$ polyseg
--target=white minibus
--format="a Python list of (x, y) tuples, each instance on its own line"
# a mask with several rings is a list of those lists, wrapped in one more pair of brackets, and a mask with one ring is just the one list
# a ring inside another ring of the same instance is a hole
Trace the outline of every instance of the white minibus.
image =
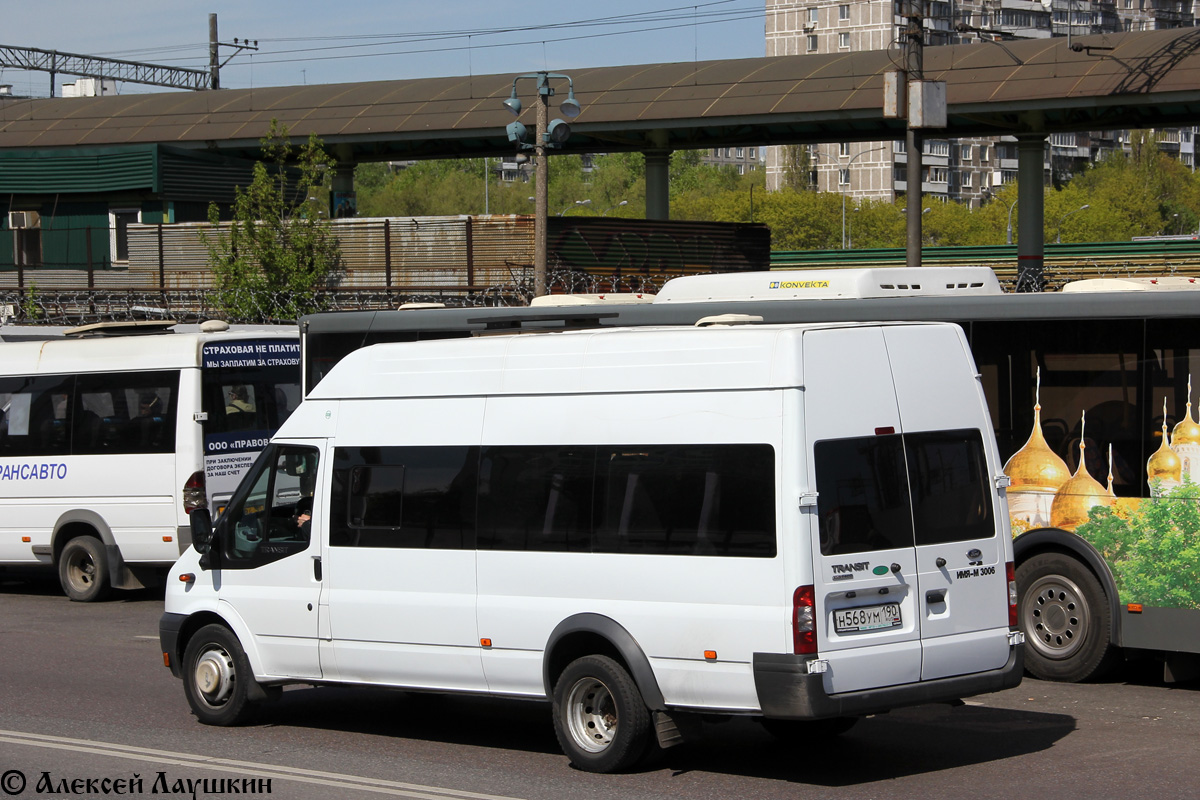
[(194, 542), (172, 570), (159, 632), (165, 659), (201, 723), (235, 725), (288, 684), (339, 684), (549, 700), (557, 738), (573, 765), (597, 773), (628, 769), (656, 749), (677, 743), (701, 715), (753, 715), (778, 734), (843, 732), (858, 717), (905, 705), (946, 701), (1018, 685), (1025, 648), (1017, 619), (1005, 482), (978, 376), (960, 327), (942, 323), (759, 325), (730, 316), (693, 327), (614, 329), (372, 345), (349, 354), (314, 388), (245, 477), (215, 526), (204, 509), (192, 514)]
[(205, 504), (219, 511), (244, 472), (300, 400), (298, 331), (284, 326), (238, 327), (215, 321), (198, 326), (174, 326), (168, 322), (105, 323), (46, 334), (34, 328), (2, 328), (0, 347), (0, 566), (55, 566), (64, 590), (73, 601), (102, 600), (112, 588), (129, 589), (159, 584), (169, 568), (190, 543), (189, 511)]

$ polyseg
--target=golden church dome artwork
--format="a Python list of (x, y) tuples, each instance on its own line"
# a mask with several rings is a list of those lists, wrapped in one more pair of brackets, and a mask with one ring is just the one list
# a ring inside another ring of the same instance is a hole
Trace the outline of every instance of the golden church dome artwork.
[(1004, 467), (1004, 474), (1010, 478), (1012, 489), (1055, 491), (1070, 478), (1070, 472), (1065, 462), (1051, 450), (1042, 433), (1040, 417), (1040, 405), (1035, 405), (1033, 430), (1027, 442), (1008, 461)]
[(1113, 506), (1116, 501), (1105, 486), (1092, 477), (1086, 468), (1084, 430), (1085, 419), (1081, 419), (1081, 432), (1077, 472), (1056, 492), (1051, 508), (1050, 521), (1052, 526), (1073, 531), (1081, 524), (1087, 521), (1090, 509), (1097, 506)]
[(1040, 372), (1039, 368), (1036, 386), (1033, 429), (1027, 442), (1005, 463), (1004, 472), (1011, 482), (1008, 491), (1010, 518), (1028, 529), (1047, 527), (1050, 523), (1051, 505), (1056, 491), (1070, 478), (1070, 472), (1065, 462), (1049, 447), (1042, 432), (1040, 413)]
[(1166, 415), (1166, 399), (1164, 396), (1163, 411), (1162, 440), (1158, 449), (1149, 459), (1147, 463), (1147, 479), (1152, 491), (1161, 490), (1167, 490), (1179, 485), (1182, 479), (1182, 462), (1179, 456), (1170, 445)]
[[(1191, 378), (1189, 374), (1188, 385), (1188, 397), (1185, 416), (1174, 428), (1172, 432), (1172, 447), (1176, 448), (1181, 445), (1200, 445), (1200, 425), (1192, 417), (1191, 393), (1192, 391)], [(1165, 417), (1165, 401), (1164, 403), (1164, 419)]]

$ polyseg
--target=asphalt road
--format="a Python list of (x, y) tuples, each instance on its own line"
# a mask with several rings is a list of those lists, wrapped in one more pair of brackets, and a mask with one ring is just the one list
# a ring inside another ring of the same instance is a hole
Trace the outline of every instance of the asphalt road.
[(867, 718), (838, 740), (800, 745), (778, 742), (747, 719), (704, 726), (703, 739), (672, 749), (656, 764), (632, 775), (598, 776), (572, 770), (558, 749), (544, 704), (349, 689), (293, 687), (253, 726), (225, 729), (202, 726), (191, 716), (180, 683), (163, 667), (156, 635), (162, 595), (141, 591), (104, 604), (71, 604), (53, 582), (0, 572), (0, 799), (158, 795), (207, 797), (258, 788), (258, 795), (290, 799), (380, 797), (563, 800), (578, 798), (992, 798), (1179, 798), (1196, 796), (1200, 749), (1200, 684), (1166, 685), (1152, 665), (1133, 665), (1103, 683), (1058, 685), (1028, 679), (1015, 690), (968, 700), (962, 707), (925, 706)]

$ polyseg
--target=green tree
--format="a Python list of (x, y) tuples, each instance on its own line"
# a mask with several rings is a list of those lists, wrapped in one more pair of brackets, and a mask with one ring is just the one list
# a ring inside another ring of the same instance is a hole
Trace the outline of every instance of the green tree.
[(209, 220), (214, 229), (202, 237), (217, 284), (216, 303), (230, 317), (247, 321), (292, 320), (323, 306), (318, 290), (327, 286), (340, 267), (340, 247), (327, 217), (333, 163), (314, 134), (296, 153), (289, 143), (287, 128), (273, 119), (267, 134), (261, 142), (264, 160), (255, 163), (250, 186), (237, 188), (231, 223), (227, 232), (219, 228), (220, 211), (216, 203), (209, 206)]
[(1143, 500), (1135, 510), (1123, 516), (1112, 509), (1103, 507), (1092, 509), (1088, 522), (1079, 526), (1077, 533), (1089, 541), (1110, 563), (1121, 601), (1171, 608), (1200, 608), (1200, 487), (1188, 482), (1158, 498)]

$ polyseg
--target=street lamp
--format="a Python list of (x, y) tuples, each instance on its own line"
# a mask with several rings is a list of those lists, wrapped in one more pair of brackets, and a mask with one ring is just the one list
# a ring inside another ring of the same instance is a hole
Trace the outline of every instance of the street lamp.
[(559, 105), (563, 115), (573, 119), (582, 111), (575, 98), (572, 79), (568, 76), (544, 71), (515, 76), (510, 97), (502, 102), (518, 118), (522, 110), (522, 104), (517, 95), (517, 82), (523, 79), (535, 80), (538, 96), (535, 133), (533, 143), (526, 142), (527, 128), (517, 120), (507, 126), (508, 139), (523, 150), (533, 149), (535, 156), (535, 238), (534, 297), (546, 294), (548, 190), (548, 165), (547, 148), (561, 147), (568, 139), (571, 133), (569, 124), (562, 119), (548, 120), (549, 99), (556, 91), (550, 84), (552, 80), (566, 81), (568, 85), (568, 98)]
[(1091, 204), (1084, 204), (1083, 206), (1063, 216), (1059, 221), (1057, 225), (1056, 238), (1056, 244), (1061, 242), (1061, 228), (1064, 222), (1071, 216), (1089, 208)]
[(592, 202), (590, 198), (583, 200), (578, 200), (574, 201), (574, 204), (568, 206), (558, 212), (558, 216), (564, 216), (569, 211), (577, 207), (589, 205)]
[[(859, 158), (870, 153), (886, 149), (885, 145), (862, 151), (851, 157), (846, 166), (848, 181), (849, 179), (850, 169), (854, 162)], [(846, 195), (844, 191), (842, 194), (842, 249), (847, 249), (847, 241), (846, 214), (845, 209)]]
[(606, 216), (608, 212), (615, 208), (622, 207), (628, 204), (629, 200), (623, 200), (618, 203), (606, 209), (602, 212), (602, 216)]

